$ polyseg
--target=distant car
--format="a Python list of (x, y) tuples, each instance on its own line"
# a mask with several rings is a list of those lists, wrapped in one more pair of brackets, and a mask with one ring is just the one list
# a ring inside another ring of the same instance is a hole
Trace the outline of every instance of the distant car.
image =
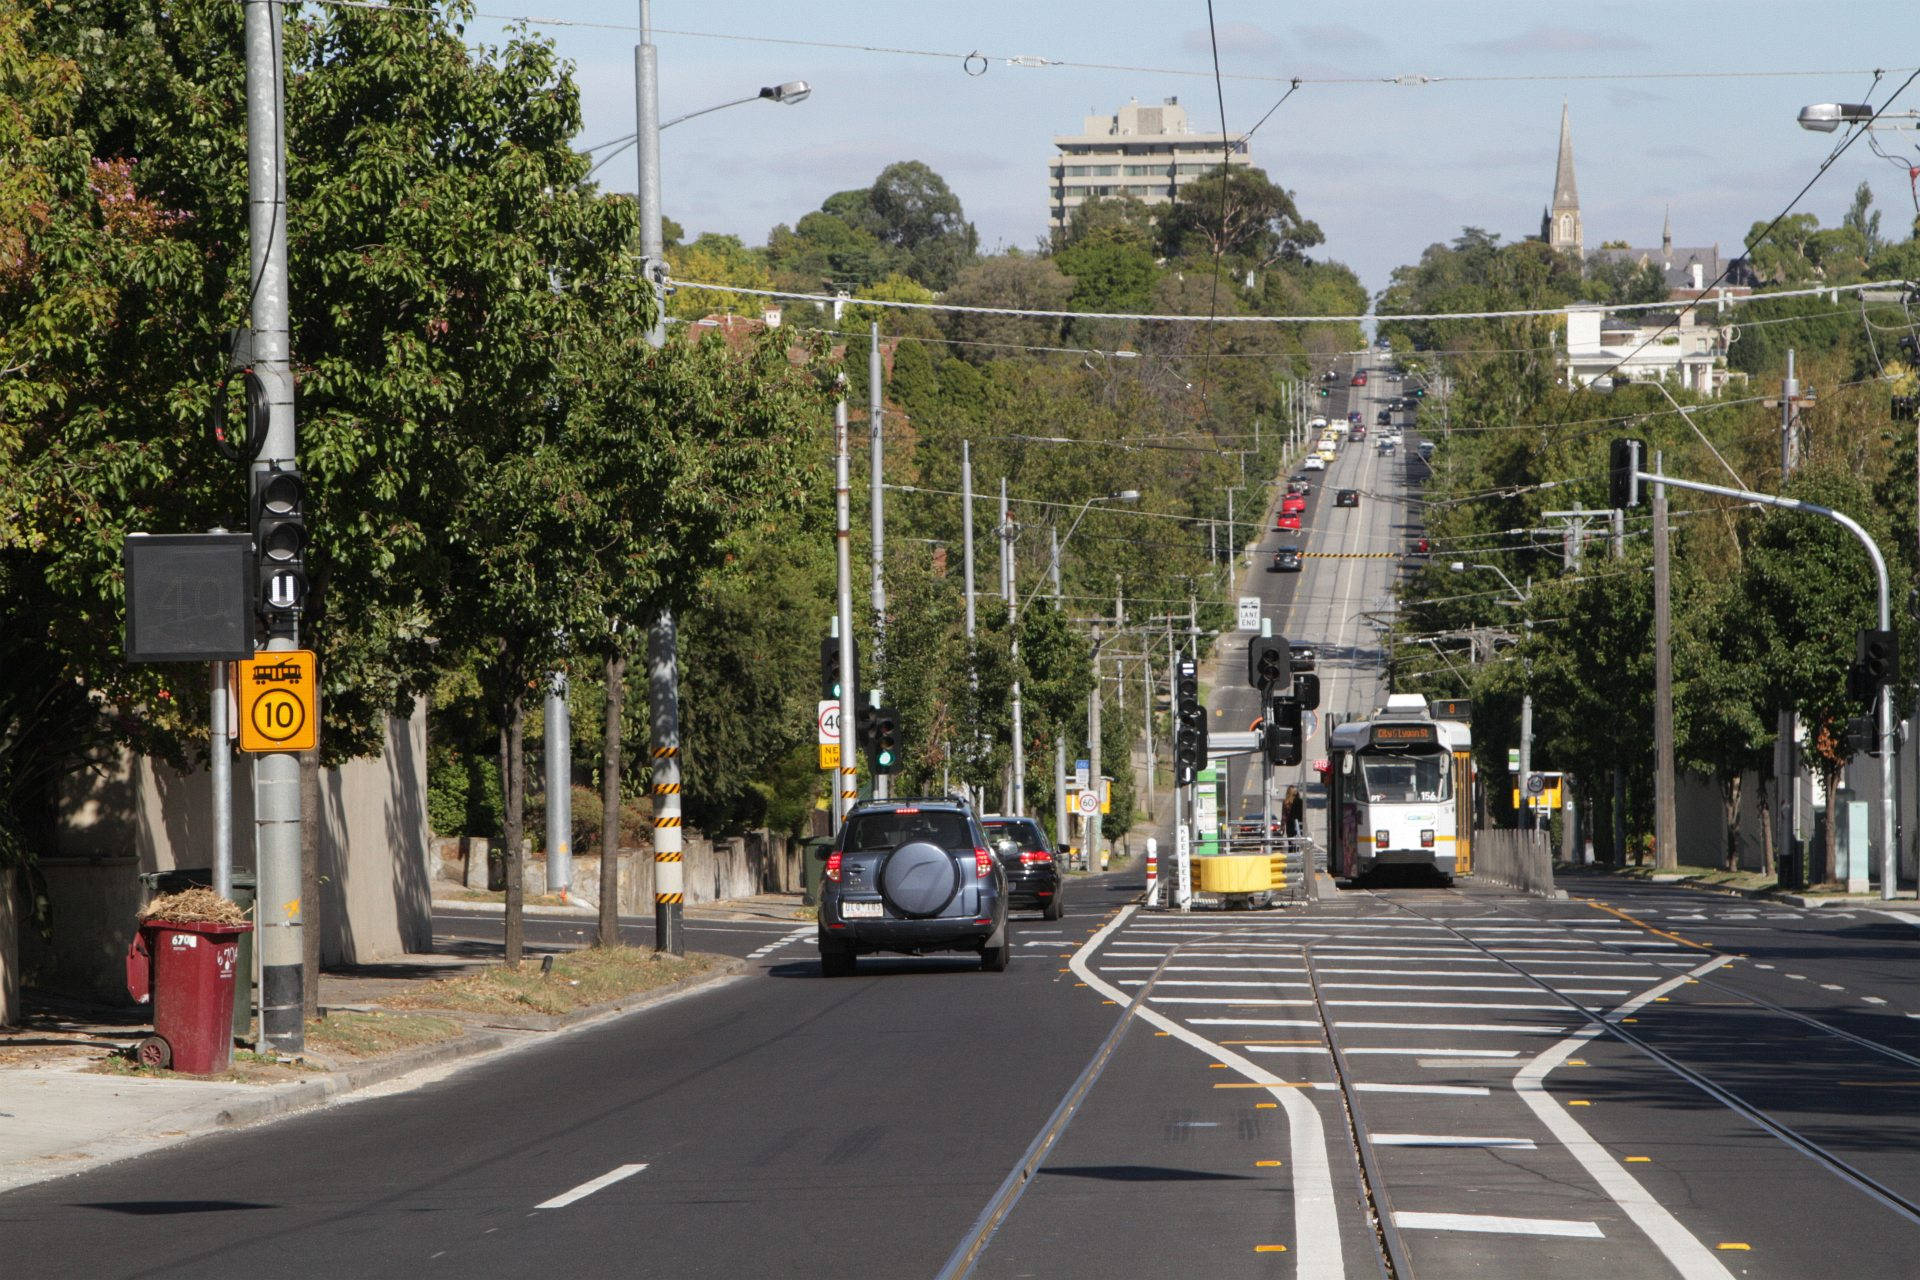
[(1323, 466), (1336, 460), (1337, 454), (1332, 446), (1323, 445), (1314, 456), (1321, 461)]
[(1337, 369), (1329, 369), (1321, 376), (1321, 381), (1330, 383), (1339, 381), (1340, 375)]
[(1315, 649), (1311, 645), (1299, 644), (1290, 645), (1291, 666), (1294, 671), (1313, 671), (1316, 666), (1317, 657)]
[(1308, 424), (1309, 430), (1323, 430), (1329, 425), (1327, 417), (1321, 416), (1316, 416), (1311, 418)]
[(1301, 463), (1304, 471), (1325, 471), (1326, 463), (1320, 454), (1314, 454), (1309, 456)]
[(1394, 438), (1390, 437), (1382, 437), (1377, 444), (1377, 450), (1382, 455), (1394, 453), (1396, 448), (1396, 442)]
[(1362, 387), (1368, 385), (1368, 375), (1366, 371), (1362, 370), (1355, 373), (1350, 380), (1350, 385), (1356, 387)]
[(1348, 418), (1349, 425), (1363, 425), (1364, 421), (1363, 415), (1359, 409), (1349, 411)]
[(1342, 489), (1337, 491), (1335, 505), (1339, 507), (1357, 508), (1359, 504), (1359, 492), (1354, 489)]
[(1269, 572), (1300, 572), (1302, 568), (1301, 554), (1296, 547), (1281, 547), (1275, 551), (1268, 566)]
[(1420, 536), (1413, 540), (1412, 549), (1414, 553), (1423, 555), (1430, 553), (1430, 542), (1428, 538), (1424, 536)]
[(1392, 415), (1390, 410), (1382, 409), (1376, 416), (1376, 425), (1381, 426), (1389, 426), (1392, 422)]
[(1387, 370), (1385, 375), (1388, 381), (1400, 381), (1404, 376), (1404, 370), (1397, 367), (1392, 367)]
[(975, 951), (985, 971), (1003, 972), (1011, 952), (1006, 923), (1007, 878), (969, 804), (960, 798), (933, 798), (859, 802), (849, 813), (827, 857), (818, 913), (817, 940), (824, 977), (852, 976), (858, 954), (880, 951), (920, 954), (948, 951)]
[(1350, 428), (1349, 437), (1355, 441), (1361, 441), (1365, 439), (1367, 434), (1367, 428), (1361, 424), (1355, 424)]
[(1039, 909), (1049, 921), (1063, 918), (1065, 908), (1062, 878), (1056, 859), (1044, 832), (1037, 822), (1027, 817), (990, 815), (981, 818), (981, 825), (1006, 875), (1009, 909)]
[(1312, 484), (1304, 474), (1300, 473), (1293, 476), (1288, 481), (1287, 492), (1289, 496), (1306, 496), (1311, 494)]
[(1276, 528), (1282, 530), (1299, 530), (1301, 526), (1301, 516), (1298, 512), (1281, 513), (1276, 519)]
[(1282, 499), (1281, 510), (1283, 514), (1296, 514), (1304, 512), (1307, 504), (1305, 496), (1301, 494), (1289, 494)]
[(1423, 460), (1430, 459), (1434, 450), (1434, 442), (1427, 440), (1421, 440), (1417, 446), (1417, 451)]

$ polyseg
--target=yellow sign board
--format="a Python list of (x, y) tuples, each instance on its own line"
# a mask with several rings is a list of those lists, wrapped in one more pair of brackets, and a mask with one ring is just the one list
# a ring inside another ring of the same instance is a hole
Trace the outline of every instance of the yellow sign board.
[(286, 753), (313, 750), (318, 746), (317, 659), (313, 651), (263, 652), (234, 664), (237, 687), (239, 750), (254, 753)]
[(823, 770), (830, 770), (837, 769), (840, 765), (840, 754), (841, 748), (838, 742), (818, 743), (819, 763), (819, 768)]

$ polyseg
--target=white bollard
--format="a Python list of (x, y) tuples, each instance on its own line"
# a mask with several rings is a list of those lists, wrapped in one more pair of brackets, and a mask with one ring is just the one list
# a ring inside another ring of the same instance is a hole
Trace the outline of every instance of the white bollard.
[(1146, 843), (1146, 878), (1144, 900), (1144, 905), (1150, 908), (1156, 905), (1158, 872), (1157, 867), (1157, 838), (1148, 837)]

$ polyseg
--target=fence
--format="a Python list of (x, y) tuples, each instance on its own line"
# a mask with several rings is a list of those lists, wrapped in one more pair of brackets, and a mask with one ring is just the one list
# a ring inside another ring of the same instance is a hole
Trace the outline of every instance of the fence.
[(1478, 828), (1473, 835), (1473, 874), (1478, 879), (1510, 886), (1527, 893), (1549, 895), (1554, 892), (1550, 841), (1546, 831), (1508, 828)]

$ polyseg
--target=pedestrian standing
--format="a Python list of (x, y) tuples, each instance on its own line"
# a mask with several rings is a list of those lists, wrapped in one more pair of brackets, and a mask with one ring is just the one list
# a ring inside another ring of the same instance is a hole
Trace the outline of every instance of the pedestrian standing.
[(1301, 837), (1304, 833), (1304, 800), (1297, 786), (1288, 786), (1283, 800), (1282, 811), (1283, 834), (1289, 839)]

